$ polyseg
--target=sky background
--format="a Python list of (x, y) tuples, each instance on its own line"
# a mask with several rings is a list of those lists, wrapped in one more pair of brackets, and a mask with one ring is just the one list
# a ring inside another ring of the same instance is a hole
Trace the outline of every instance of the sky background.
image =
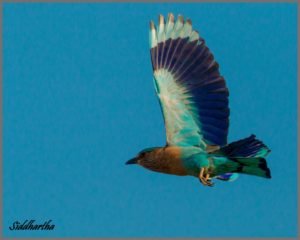
[[(297, 166), (297, 114), (296, 110), (297, 90), (296, 78), (297, 42), (296, 36), (297, 4), (221, 4), (4, 4), (3, 40), (4, 58), (3, 106), (4, 110), (4, 236), (104, 237), (295, 237), (297, 233)], [(230, 106), (231, 110), (229, 142), (246, 137), (253, 133), (267, 144), (272, 151), (267, 160), (272, 173), (271, 180), (242, 175), (236, 182), (230, 183), (217, 182), (214, 188), (203, 187), (196, 178), (171, 176), (147, 171), (137, 166), (125, 166), (125, 162), (143, 148), (165, 145), (165, 132), (159, 104), (155, 96), (149, 51), (148, 34), (149, 21), (169, 12), (186, 16), (192, 19), (194, 29), (199, 30), (220, 65), (220, 71), (225, 78), (230, 91)], [(55, 231), (9, 231), (9, 227), (16, 220), (22, 222), (26, 219), (35, 219), (39, 224), (51, 219), (55, 225)]]

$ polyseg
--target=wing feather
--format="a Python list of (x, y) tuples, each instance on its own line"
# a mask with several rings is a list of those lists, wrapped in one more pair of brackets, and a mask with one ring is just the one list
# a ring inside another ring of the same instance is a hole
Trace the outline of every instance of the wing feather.
[(179, 16), (175, 22), (174, 14), (169, 14), (166, 23), (163, 16), (159, 15), (159, 23), (157, 29), (152, 21), (150, 23), (150, 47), (151, 57), (154, 74), (154, 81), (155, 87), (160, 103), (166, 128), (167, 142), (168, 145), (186, 146), (199, 146), (204, 150), (211, 145), (217, 145), (221, 146), (226, 145), (229, 123), (229, 114), (228, 99), (229, 93), (224, 79), (219, 72), (219, 67), (212, 54), (206, 45), (204, 39), (200, 37), (198, 32), (193, 30), (191, 21)]

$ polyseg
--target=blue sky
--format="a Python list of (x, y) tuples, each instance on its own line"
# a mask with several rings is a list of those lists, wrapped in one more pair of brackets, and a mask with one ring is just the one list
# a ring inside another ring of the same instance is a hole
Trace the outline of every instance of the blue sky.
[[(296, 36), (297, 4), (220, 4), (4, 4), (3, 40), (4, 56), (3, 89), (4, 99), (4, 236), (153, 237), (294, 237), (297, 233), (297, 182), (297, 114), (296, 110), (297, 90), (296, 78), (297, 42)], [(194, 28), (199, 31), (220, 64), (220, 71), (225, 78), (230, 91), (230, 105), (231, 111), (229, 141), (241, 139), (253, 133), (273, 150), (267, 159), (273, 178), (269, 180), (248, 176), (241, 176), (236, 182), (230, 183), (217, 182), (214, 188), (203, 187), (196, 178), (188, 177), (179, 177), (154, 173), (135, 166), (125, 166), (124, 162), (135, 155), (142, 148), (165, 145), (165, 135), (162, 117), (153, 87), (148, 38), (148, 24), (151, 19), (157, 20), (159, 12), (165, 15), (170, 12), (192, 18)], [(51, 218), (56, 226), (54, 231), (9, 231), (8, 227), (17, 220), (22, 222), (26, 219), (34, 219), (41, 223)]]

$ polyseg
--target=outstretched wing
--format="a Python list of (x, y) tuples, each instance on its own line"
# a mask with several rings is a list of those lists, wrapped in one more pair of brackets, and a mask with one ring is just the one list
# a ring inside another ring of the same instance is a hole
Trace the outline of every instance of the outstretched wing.
[(154, 74), (154, 79), (155, 87), (160, 103), (164, 118), (168, 145), (185, 146), (200, 146), (205, 152), (211, 144), (221, 146), (226, 145), (229, 124), (228, 91), (224, 79), (220, 74), (218, 65), (213, 56), (198, 33), (192, 29), (192, 24), (190, 20), (185, 21), (180, 15), (175, 23), (173, 14), (169, 14), (166, 24), (162, 15), (159, 16), (159, 24), (157, 30), (152, 20), (150, 23), (150, 39), (151, 57)]

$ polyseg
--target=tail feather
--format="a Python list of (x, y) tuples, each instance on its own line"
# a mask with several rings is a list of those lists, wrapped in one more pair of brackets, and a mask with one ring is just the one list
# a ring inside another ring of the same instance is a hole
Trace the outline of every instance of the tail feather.
[(242, 173), (247, 174), (254, 175), (267, 178), (271, 178), (271, 175), (270, 170), (267, 165), (267, 163), (265, 159), (260, 157), (252, 157), (250, 158), (231, 158), (229, 159), (236, 162), (240, 164), (239, 165), (234, 172)]
[(235, 173), (240, 173), (253, 175), (262, 177), (267, 178), (271, 178), (271, 174), (266, 162), (265, 158), (271, 150), (261, 141), (255, 138), (255, 135), (251, 135), (250, 137), (234, 142), (212, 153), (214, 154), (224, 156), (229, 159), (225, 164), (221, 164), (218, 168), (217, 172), (222, 172), (216, 177), (221, 180), (225, 180), (229, 179), (230, 174)]
[(250, 167), (244, 166), (241, 172), (242, 173), (252, 175), (258, 176), (266, 178), (271, 178), (270, 170), (269, 168), (263, 169)]
[(261, 141), (255, 138), (256, 136), (252, 134), (250, 137), (234, 142), (233, 142), (217, 151), (217, 153), (230, 157), (266, 157), (270, 151), (270, 149)]

